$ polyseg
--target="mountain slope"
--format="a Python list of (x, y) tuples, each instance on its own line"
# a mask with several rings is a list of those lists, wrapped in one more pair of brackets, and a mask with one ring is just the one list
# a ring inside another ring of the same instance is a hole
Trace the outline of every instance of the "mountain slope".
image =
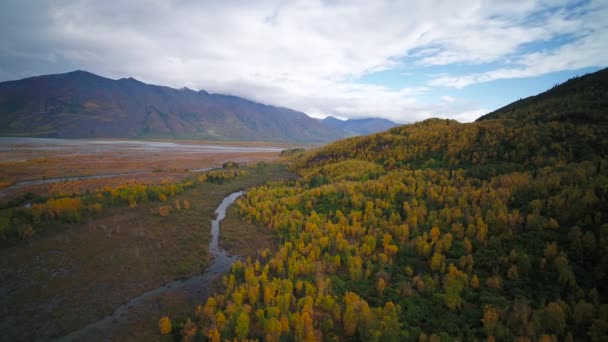
[(520, 169), (533, 166), (539, 166), (558, 161), (570, 162), (584, 160), (595, 156), (608, 155), (608, 144), (606, 138), (608, 134), (608, 68), (568, 81), (541, 94), (517, 101), (484, 116), (470, 124), (463, 124), (452, 120), (430, 119), (418, 123), (396, 127), (386, 132), (363, 137), (340, 140), (316, 150), (304, 161), (305, 165), (323, 164), (348, 159), (372, 159), (376, 162), (393, 167), (430, 165), (458, 167), (472, 165), (487, 172), (500, 172), (487, 166), (490, 162), (502, 169), (508, 167)]
[(392, 122), (392, 121), (380, 118), (356, 119), (340, 120), (330, 116), (322, 120), (323, 124), (335, 130), (343, 130), (349, 135), (366, 135), (385, 131), (391, 128), (398, 126), (399, 124)]
[(108, 79), (83, 71), (77, 71), (64, 74), (48, 75), (0, 83), (0, 135), (75, 138), (109, 137), (120, 138), (172, 138), (229, 140), (321, 142), (334, 140), (343, 136), (343, 132), (330, 129), (303, 113), (288, 109), (265, 105), (233, 96), (210, 94), (204, 91), (181, 90), (146, 84), (131, 78), (115, 80)]
[(602, 70), (571, 79), (566, 82), (538, 95), (519, 100), (481, 117), (476, 121), (482, 121), (500, 118), (507, 119), (532, 121), (539, 120), (582, 122), (607, 123), (608, 117), (606, 110), (608, 106), (608, 68)]
[[(516, 120), (509, 114), (465, 124), (449, 120), (432, 119), (369, 136), (344, 139), (297, 156), (292, 168), (303, 177), (295, 181), (275, 183), (250, 190), (236, 203), (242, 218), (277, 233), (283, 243), (275, 252), (264, 251), (258, 259), (237, 263), (229, 274), (224, 292), (206, 301), (202, 330), (226, 339), (246, 337), (271, 340), (434, 341), (603, 341), (608, 335), (608, 191), (608, 127), (600, 122), (606, 113), (603, 94), (587, 98), (585, 88), (559, 89), (562, 99), (579, 99), (584, 108), (595, 108), (593, 116), (574, 120), (568, 100), (556, 106), (537, 101), (537, 108), (547, 108), (530, 119)], [(512, 104), (510, 113), (526, 113), (528, 101)], [(246, 329), (235, 324), (218, 325), (214, 317), (221, 317), (221, 322), (247, 321)]]

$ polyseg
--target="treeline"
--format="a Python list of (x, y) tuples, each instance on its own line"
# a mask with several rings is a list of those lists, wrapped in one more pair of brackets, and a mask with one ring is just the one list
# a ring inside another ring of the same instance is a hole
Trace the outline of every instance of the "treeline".
[[(248, 174), (246, 170), (238, 169), (238, 164), (232, 162), (224, 163), (225, 169), (220, 169), (209, 171), (193, 179), (186, 179), (180, 182), (172, 182), (164, 181), (156, 185), (148, 185), (132, 181), (113, 187), (106, 186), (95, 191), (88, 191), (83, 194), (69, 196), (61, 193), (49, 198), (32, 198), (30, 202), (24, 205), (21, 201), (5, 204), (0, 211), (0, 240), (17, 238), (24, 239), (30, 238), (42, 225), (52, 223), (76, 223), (81, 221), (84, 216), (100, 214), (107, 208), (127, 205), (132, 208), (136, 208), (139, 204), (151, 202), (166, 202), (171, 198), (202, 182), (220, 183), (228, 181), (242, 175)], [(165, 217), (171, 211), (171, 206), (163, 205), (154, 212)], [(177, 209), (190, 207), (190, 202), (177, 202), (172, 206)]]
[(220, 184), (240, 176), (248, 174), (247, 170), (236, 169), (234, 166), (229, 165), (224, 169), (220, 169), (208, 171), (203, 174), (198, 176), (197, 178), (199, 182), (205, 182), (216, 183)]
[(214, 341), (239, 339), (280, 340), (353, 340), (392, 341), (486, 340), (511, 341), (604, 340), (608, 333), (608, 312), (606, 278), (608, 267), (608, 169), (606, 128), (557, 123), (541, 124), (497, 119), (467, 125), (444, 120), (428, 120), (418, 124), (399, 127), (385, 133), (341, 141), (300, 156), (294, 167), (303, 178), (296, 181), (269, 184), (249, 191), (237, 203), (242, 219), (274, 230), (282, 245), (275, 251), (262, 251), (257, 259), (235, 264), (224, 280), (225, 290), (207, 301), (188, 322), (175, 325), (174, 334), (188, 338), (197, 335)]
[(64, 197), (53, 197), (36, 201), (25, 206), (7, 208), (0, 210), (0, 239), (20, 238), (25, 239), (31, 237), (39, 226), (50, 223), (76, 223), (81, 221), (84, 216), (102, 213), (105, 208), (127, 205), (135, 209), (139, 204), (154, 201), (166, 202), (170, 198), (195, 185), (194, 181), (156, 185), (145, 185), (133, 181), (113, 188), (107, 187), (100, 190), (79, 195)]

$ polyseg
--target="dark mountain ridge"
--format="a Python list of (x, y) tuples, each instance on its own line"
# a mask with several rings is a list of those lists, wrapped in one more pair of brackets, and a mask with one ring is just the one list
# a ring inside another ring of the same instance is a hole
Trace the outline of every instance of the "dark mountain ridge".
[(522, 99), (484, 116), (472, 123), (460, 123), (454, 120), (428, 119), (417, 123), (396, 127), (382, 133), (340, 140), (324, 146), (309, 155), (304, 163), (306, 167), (350, 159), (364, 159), (373, 156), (374, 161), (390, 168), (407, 166), (417, 168), (430, 166), (455, 167), (471, 166), (468, 171), (482, 172), (488, 176), (504, 172), (548, 165), (557, 162), (578, 162), (598, 156), (608, 155), (608, 144), (606, 138), (608, 130), (607, 114), (608, 102), (608, 68), (597, 72), (573, 79), (538, 95)]
[(516, 101), (479, 118), (475, 121), (482, 121), (501, 118), (506, 119), (532, 121), (560, 121), (606, 123), (606, 108), (608, 108), (608, 67), (596, 72), (573, 78), (540, 94)]
[(113, 80), (80, 70), (63, 74), (47, 75), (0, 83), (0, 135), (69, 138), (159, 138), (268, 141), (325, 142), (346, 136), (344, 132), (331, 129), (302, 113), (294, 110), (262, 104), (234, 96), (214, 94), (184, 88), (179, 90), (164, 86), (150, 85), (131, 78)]
[(387, 119), (377, 118), (354, 119), (342, 120), (329, 116), (322, 120), (323, 124), (331, 128), (345, 131), (349, 136), (366, 135), (381, 132), (400, 125)]

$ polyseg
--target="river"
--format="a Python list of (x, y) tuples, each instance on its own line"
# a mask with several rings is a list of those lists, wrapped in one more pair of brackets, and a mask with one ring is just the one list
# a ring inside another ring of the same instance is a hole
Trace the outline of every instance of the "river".
[(209, 252), (213, 258), (211, 265), (201, 274), (193, 276), (189, 278), (172, 281), (160, 287), (145, 292), (129, 300), (117, 308), (112, 314), (107, 316), (100, 320), (91, 323), (78, 330), (55, 340), (60, 341), (85, 340), (106, 340), (111, 339), (113, 331), (124, 322), (129, 311), (137, 309), (137, 305), (142, 305), (148, 300), (167, 292), (179, 292), (187, 295), (187, 297), (200, 302), (206, 297), (210, 295), (210, 289), (213, 282), (219, 277), (230, 270), (231, 266), (238, 258), (237, 256), (229, 255), (226, 251), (219, 248), (219, 243), (220, 223), (225, 217), (227, 208), (235, 202), (237, 198), (243, 195), (243, 191), (239, 191), (226, 196), (217, 208), (215, 212), (216, 216), (211, 222), (211, 232), (212, 236), (209, 246)]

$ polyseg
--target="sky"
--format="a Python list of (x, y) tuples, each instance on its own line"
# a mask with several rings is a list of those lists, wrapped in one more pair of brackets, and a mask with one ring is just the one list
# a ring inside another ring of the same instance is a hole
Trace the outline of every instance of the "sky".
[(37, 75), (85, 70), (113, 79), (132, 77), (147, 83), (241, 96), (263, 103), (297, 109), (319, 119), (329, 115), (341, 118), (381, 117), (401, 123), (413, 122), (432, 117), (450, 118), (467, 122), (518, 99), (537, 94), (567, 80), (608, 66), (608, 0), (590, 1), (533, 0), (385, 1), (248, 1), (152, 0), (148, 1), (82, 0), (3, 0), (0, 4), (0, 81), (13, 80)]

